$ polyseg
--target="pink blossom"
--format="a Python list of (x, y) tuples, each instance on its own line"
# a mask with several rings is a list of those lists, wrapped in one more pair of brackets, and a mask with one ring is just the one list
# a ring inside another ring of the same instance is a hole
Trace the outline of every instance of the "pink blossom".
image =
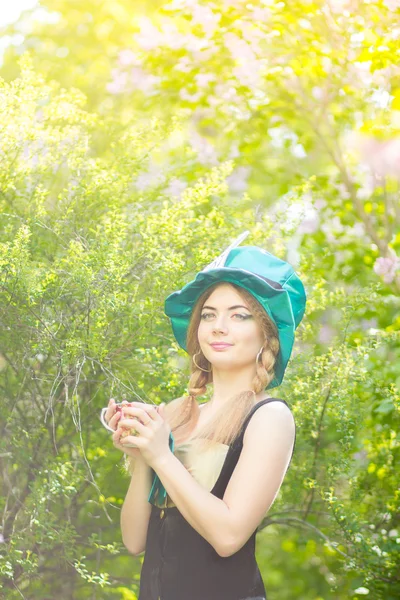
[(207, 139), (203, 137), (194, 129), (192, 129), (189, 135), (189, 141), (193, 149), (197, 151), (198, 159), (201, 164), (218, 165), (218, 160), (215, 148)]
[(364, 222), (356, 221), (352, 227), (348, 229), (348, 232), (354, 236), (355, 237), (359, 239), (366, 235), (366, 232)]
[(329, 0), (329, 8), (333, 13), (338, 14), (342, 14), (346, 9), (350, 9), (351, 11), (352, 6), (350, 5), (354, 4), (354, 0)]
[(370, 87), (373, 81), (374, 76), (370, 71), (371, 65), (371, 61), (359, 62), (354, 59), (354, 62), (349, 64), (347, 68), (347, 75), (346, 79), (355, 87), (359, 89), (362, 89)]
[(243, 61), (248, 60), (255, 60), (255, 55), (249, 44), (244, 40), (240, 38), (235, 34), (231, 32), (229, 32), (223, 35), (225, 45), (231, 53), (232, 58)]
[(335, 261), (337, 264), (341, 264), (347, 262), (351, 259), (352, 253), (350, 250), (336, 250), (334, 256), (335, 254)]
[(49, 156), (49, 149), (44, 141), (45, 140), (35, 140), (30, 142), (24, 143), (22, 156), (25, 164), (29, 168), (33, 169), (37, 168), (46, 156)]
[(350, 191), (349, 193), (348, 188), (345, 183), (340, 183), (335, 186), (339, 193), (341, 199), (349, 199), (351, 196)]
[(160, 77), (151, 74), (146, 72), (140, 67), (133, 67), (130, 72), (131, 80), (133, 86), (141, 90), (145, 93), (152, 91), (154, 87), (160, 82)]
[(185, 100), (189, 102), (197, 103), (200, 99), (202, 95), (202, 94), (201, 90), (193, 94), (190, 94), (185, 88), (181, 88), (179, 92), (179, 95), (182, 100)]
[(239, 80), (240, 84), (247, 87), (252, 88), (258, 85), (260, 78), (260, 71), (261, 65), (259, 61), (255, 60), (251, 60), (233, 68), (233, 75)]
[(229, 159), (233, 159), (239, 157), (240, 155), (239, 147), (237, 142), (233, 142), (229, 153), (228, 156)]
[(161, 46), (165, 45), (165, 37), (164, 33), (159, 31), (151, 21), (148, 17), (141, 17), (139, 22), (140, 24), (140, 32), (134, 35), (135, 41), (145, 50), (151, 50)]
[(118, 59), (120, 65), (124, 66), (128, 66), (136, 62), (137, 62), (137, 56), (132, 50), (128, 49), (125, 49), (120, 51)]
[(378, 322), (376, 318), (372, 318), (368, 320), (366, 319), (362, 319), (361, 321), (361, 325), (362, 329), (376, 328), (378, 324)]
[(326, 96), (326, 92), (325, 89), (319, 86), (314, 86), (311, 91), (313, 97), (316, 99), (320, 101), (324, 100)]
[(154, 25), (150, 19), (143, 16), (140, 20), (140, 31), (134, 35), (134, 39), (141, 48), (145, 50), (151, 50), (159, 48), (183, 49), (187, 52), (195, 53), (203, 50), (209, 45), (208, 38), (204, 35), (200, 37), (189, 33), (183, 34), (178, 30), (175, 22), (164, 20), (161, 24), (161, 30)]
[(344, 229), (339, 217), (336, 215), (330, 219), (322, 224), (320, 228), (324, 233), (328, 242), (335, 244), (339, 235), (343, 233)]
[(211, 37), (215, 31), (221, 18), (221, 14), (215, 13), (212, 10), (209, 6), (197, 4), (196, 3), (192, 5), (193, 7), (192, 19), (195, 24), (201, 25), (205, 33), (209, 37)]
[[(253, 22), (249, 23), (248, 21), (240, 21), (239, 25), (242, 37), (249, 45), (251, 50), (258, 55), (261, 53), (260, 43), (265, 37), (265, 33), (258, 28), (254, 23), (261, 22), (261, 19), (259, 20), (253, 17)], [(264, 9), (258, 9), (261, 11)]]
[(177, 28), (176, 23), (169, 21), (163, 21), (161, 27), (164, 38), (162, 44), (167, 47), (174, 49), (179, 49), (184, 47), (185, 41), (186, 36), (181, 34)]
[(35, 116), (34, 117), (36, 122), (43, 122), (44, 118), (45, 118), (43, 109), (41, 108), (40, 108), (35, 112)]
[(186, 182), (177, 178), (173, 178), (169, 183), (169, 184), (165, 191), (166, 193), (167, 194), (173, 197), (179, 198), (184, 190), (185, 190), (187, 186)]
[(318, 230), (319, 226), (319, 217), (317, 212), (311, 210), (307, 216), (303, 219), (298, 228), (298, 232), (304, 234), (313, 234)]
[(335, 332), (334, 328), (327, 324), (325, 324), (321, 326), (318, 336), (318, 341), (321, 343), (326, 344), (330, 342), (334, 336)]
[(193, 65), (191, 60), (190, 60), (188, 56), (184, 56), (179, 59), (179, 60), (173, 67), (173, 69), (184, 72), (189, 72), (193, 69)]
[(373, 268), (374, 272), (379, 275), (383, 276), (383, 280), (385, 283), (389, 283), (393, 282), (395, 275), (396, 271), (400, 268), (400, 259), (391, 248), (389, 250), (391, 254), (389, 257), (379, 257), (375, 262)]
[(216, 77), (215, 74), (211, 73), (198, 73), (195, 77), (197, 85), (200, 87), (207, 87), (209, 82), (214, 81), (215, 81)]
[(386, 176), (392, 176), (400, 180), (400, 138), (396, 138), (382, 141), (374, 138), (369, 138), (363, 137), (359, 139), (358, 148), (361, 153), (362, 159), (368, 166), (375, 175)]
[(215, 94), (218, 99), (224, 101), (229, 102), (233, 101), (237, 99), (237, 94), (236, 90), (233, 86), (228, 83), (221, 84), (216, 84), (215, 90)]
[(252, 18), (253, 22), (263, 23), (267, 23), (270, 21), (272, 13), (269, 9), (257, 6), (253, 9), (252, 14)]
[(363, 461), (368, 460), (368, 452), (364, 449), (363, 449), (358, 452), (352, 454), (354, 455), (352, 455), (355, 460), (363, 462)]
[(357, 198), (362, 200), (369, 199), (374, 192), (375, 188), (377, 184), (377, 178), (374, 174), (370, 173), (365, 173), (364, 180), (360, 183), (360, 187), (357, 188), (356, 193)]
[(160, 185), (164, 181), (165, 177), (161, 168), (155, 163), (151, 162), (149, 165), (147, 172), (143, 172), (138, 175), (135, 182), (134, 181), (135, 185), (138, 190), (143, 191), (153, 186)]
[[(208, 48), (209, 43), (207, 37), (199, 37), (192, 34), (188, 34), (185, 36), (180, 36), (180, 44), (175, 46), (179, 48), (185, 48), (189, 52), (193, 53), (195, 55), (200, 52), (204, 52), (204, 50)], [(175, 34), (174, 39), (177, 44), (179, 36)]]
[(400, 8), (400, 0), (383, 0), (383, 2), (390, 11), (393, 12)]
[(229, 189), (233, 193), (243, 193), (247, 188), (247, 180), (249, 176), (251, 170), (249, 166), (243, 166), (243, 165), (236, 168), (226, 179)]
[(30, 144), (26, 143), (23, 146), (22, 158), (25, 162), (26, 161), (30, 158), (31, 151), (31, 147)]
[(216, 45), (205, 45), (205, 46), (197, 50), (192, 51), (193, 60), (197, 63), (196, 64), (210, 60), (218, 51), (218, 49)]
[(314, 205), (317, 210), (320, 210), (326, 207), (327, 205), (327, 203), (325, 199), (321, 198), (317, 198), (314, 202)]
[(112, 69), (111, 73), (113, 77), (112, 81), (107, 83), (106, 88), (110, 93), (115, 94), (119, 94), (126, 90), (127, 77), (127, 73), (120, 71), (116, 69)]
[[(382, 88), (386, 88), (391, 79), (396, 76), (398, 69), (398, 64), (393, 64), (381, 69), (375, 69), (372, 74), (372, 87)], [(395, 39), (393, 35), (393, 30), (392, 33), (392, 38)]]

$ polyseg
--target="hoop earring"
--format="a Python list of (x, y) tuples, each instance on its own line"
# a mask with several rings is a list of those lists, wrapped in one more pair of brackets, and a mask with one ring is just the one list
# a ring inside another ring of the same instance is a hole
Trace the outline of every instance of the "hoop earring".
[(196, 362), (195, 360), (195, 356), (200, 353), (195, 353), (192, 357), (192, 359), (197, 368), (205, 372), (212, 372), (212, 369), (208, 370), (206, 370), (200, 367), (199, 366)]
[(263, 352), (264, 348), (265, 347), (261, 347), (261, 348), (257, 355), (256, 360), (256, 365), (258, 362), (258, 360), (261, 353)]

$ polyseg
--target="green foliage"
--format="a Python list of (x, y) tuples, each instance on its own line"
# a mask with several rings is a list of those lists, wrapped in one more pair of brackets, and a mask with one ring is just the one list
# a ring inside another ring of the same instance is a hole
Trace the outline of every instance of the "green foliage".
[(30, 12), (6, 30), (11, 34), (24, 30), (24, 42), (6, 49), (0, 84), (0, 323), (0, 352), (2, 427), (0, 439), (2, 536), (0, 548), (0, 583), (5, 599), (136, 599), (142, 559), (128, 554), (120, 538), (119, 513), (128, 485), (121, 455), (114, 449), (97, 416), (110, 397), (166, 402), (185, 393), (188, 377), (187, 355), (177, 346), (162, 307), (166, 296), (186, 283), (244, 229), (252, 232), (246, 243), (261, 246), (291, 262), (304, 280), (309, 300), (285, 379), (277, 394), (290, 402), (297, 424), (296, 452), (281, 492), (259, 530), (257, 556), (269, 598), (312, 600), (359, 598), (394, 600), (400, 595), (398, 571), (400, 545), (398, 471), (400, 439), (399, 262), (400, 236), (395, 144), (390, 155), (382, 153), (398, 135), (399, 83), (395, 66), (399, 49), (394, 2), (276, 2), (150, 3), (42, 0), (53, 22), (36, 21)]

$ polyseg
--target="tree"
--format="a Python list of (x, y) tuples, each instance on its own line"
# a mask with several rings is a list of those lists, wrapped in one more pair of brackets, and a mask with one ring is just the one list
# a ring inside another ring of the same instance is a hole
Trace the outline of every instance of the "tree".
[(127, 484), (120, 457), (99, 425), (98, 413), (109, 397), (137, 397), (158, 403), (183, 395), (188, 375), (186, 354), (177, 347), (162, 309), (165, 296), (182, 285), (244, 229), (251, 230), (249, 241), (289, 260), (305, 280), (308, 297), (306, 316), (298, 330), (294, 356), (278, 393), (290, 403), (297, 422), (297, 447), (283, 489), (259, 531), (257, 556), (271, 599), (368, 597), (389, 600), (399, 596), (398, 561), (399, 498), (396, 473), (399, 450), (399, 228), (397, 150), (398, 105), (396, 7), (390, 2), (271, 3), (262, 8), (243, 3), (162, 3), (150, 9), (137, 4), (132, 16), (128, 2), (72, 3), (48, 0), (44, 6), (60, 13), (57, 23), (35, 23), (30, 14), (30, 30), (23, 43), (30, 50), (17, 62), (17, 49), (7, 51), (2, 71), (0, 208), (1, 212), (1, 360), (3, 396), (1, 450), (3, 537), (0, 570), (5, 597), (54, 598), (135, 598), (141, 559), (129, 556), (120, 543), (118, 513)]

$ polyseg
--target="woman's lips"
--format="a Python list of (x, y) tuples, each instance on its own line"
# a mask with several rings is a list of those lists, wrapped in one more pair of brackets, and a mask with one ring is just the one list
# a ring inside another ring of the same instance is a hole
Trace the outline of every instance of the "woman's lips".
[(231, 347), (231, 344), (224, 344), (220, 343), (222, 344), (211, 344), (212, 347), (216, 350), (221, 350), (226, 348)]

